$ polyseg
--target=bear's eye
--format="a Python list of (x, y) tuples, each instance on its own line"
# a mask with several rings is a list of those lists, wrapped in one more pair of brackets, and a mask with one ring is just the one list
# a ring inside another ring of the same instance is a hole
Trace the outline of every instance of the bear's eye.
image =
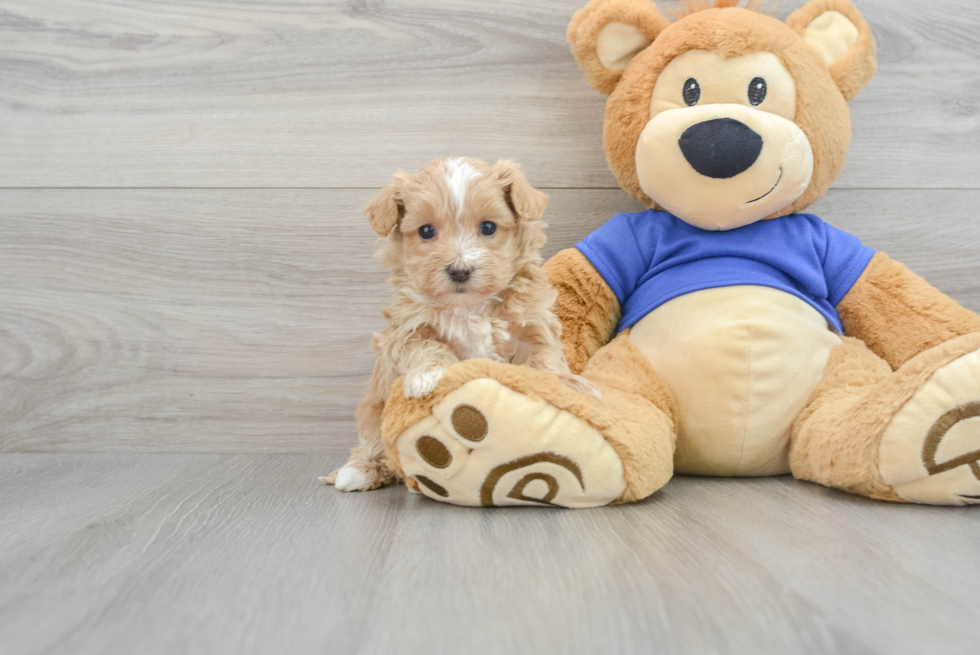
[(689, 106), (693, 106), (697, 104), (700, 98), (701, 94), (700, 86), (696, 79), (690, 78), (684, 83), (683, 96), (685, 103)]
[(436, 232), (434, 226), (427, 224), (420, 227), (418, 231), (419, 235), (423, 240), (427, 240), (433, 238)]
[(483, 221), (480, 225), (480, 230), (482, 235), (488, 236), (492, 236), (496, 232), (497, 226), (495, 222), (489, 221)]
[(760, 77), (756, 77), (751, 82), (748, 89), (748, 99), (753, 106), (758, 106), (765, 100), (767, 93), (767, 85), (764, 79)]

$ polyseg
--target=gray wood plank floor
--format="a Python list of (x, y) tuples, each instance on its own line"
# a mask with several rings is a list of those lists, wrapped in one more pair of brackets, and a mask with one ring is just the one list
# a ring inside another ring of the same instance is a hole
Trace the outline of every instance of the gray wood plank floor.
[[(447, 155), (516, 159), (551, 198), (548, 254), (571, 245), (616, 212), (636, 209), (608, 171), (601, 145), (603, 99), (582, 79), (564, 41), (568, 19), (587, 0), (242, 0), (0, 0), (0, 655), (155, 653), (693, 653), (976, 654), (980, 640), (980, 514), (973, 510), (888, 505), (781, 478), (750, 480), (676, 479), (652, 498), (636, 505), (587, 511), (518, 510), (482, 511), (439, 505), (398, 488), (347, 496), (322, 487), (314, 479), (339, 464), (354, 438), (352, 412), (371, 368), (369, 341), (388, 293), (360, 209), (394, 171)], [(904, 262), (969, 308), (980, 310), (980, 19), (975, 0), (857, 0), (879, 39), (880, 73), (852, 106), (855, 139), (846, 169), (814, 212)], [(782, 18), (806, 0), (780, 0), (774, 14)]]
[(482, 511), (441, 505), (400, 488), (346, 495), (318, 486), (314, 477), (341, 461), (342, 453), (310, 455), (132, 454), (8, 454), (0, 456), (0, 638), (4, 653), (168, 653), (505, 653), (864, 653), (973, 655), (980, 638), (976, 601), (980, 596), (980, 514), (969, 510), (878, 504), (785, 477), (750, 480), (676, 479), (652, 499), (635, 505), (584, 511), (529, 509)]

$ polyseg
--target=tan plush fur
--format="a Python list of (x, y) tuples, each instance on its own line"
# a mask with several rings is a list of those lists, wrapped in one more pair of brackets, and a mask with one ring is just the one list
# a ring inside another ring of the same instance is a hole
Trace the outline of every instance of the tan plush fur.
[[(769, 217), (773, 218), (801, 211), (821, 197), (828, 189), (843, 166), (850, 143), (851, 123), (845, 99), (828, 68), (814, 51), (788, 26), (775, 18), (740, 8), (701, 10), (671, 25), (663, 31), (653, 44), (635, 57), (612, 92), (606, 106), (604, 142), (610, 167), (624, 189), (645, 206), (653, 208), (657, 205), (642, 191), (636, 172), (635, 146), (650, 117), (650, 100), (659, 74), (670, 61), (687, 50), (710, 50), (725, 58), (766, 50), (776, 54), (797, 82), (797, 124), (809, 139), (814, 155), (814, 172), (809, 188), (796, 202)], [(579, 46), (573, 45), (573, 51), (585, 47), (584, 43)], [(724, 20), (718, 19), (721, 12), (725, 13)]]
[(635, 26), (645, 36), (647, 41), (652, 43), (657, 37), (670, 23), (668, 19), (661, 15), (654, 4), (645, 0), (595, 0), (574, 15), (567, 32), (568, 41), (572, 44), (572, 51), (590, 84), (598, 91), (608, 94), (614, 89), (622, 77), (623, 71), (612, 71), (602, 65), (597, 54), (597, 43), (601, 30), (612, 22), (617, 22)]
[(406, 429), (431, 415), (433, 407), (451, 391), (474, 379), (485, 378), (494, 380), (519, 393), (541, 398), (585, 421), (604, 436), (622, 460), (627, 487), (617, 502), (627, 502), (648, 496), (666, 483), (672, 475), (672, 457), (675, 439), (673, 416), (676, 412), (670, 392), (624, 333), (600, 350), (582, 375), (598, 385), (602, 392), (603, 401), (573, 391), (553, 376), (523, 367), (507, 366), (484, 359), (467, 361), (451, 368), (430, 396), (414, 399), (405, 397), (396, 382), (395, 391), (384, 412), (384, 442), (390, 468), (401, 474), (398, 463), (396, 440)]
[(809, 24), (817, 17), (827, 11), (835, 11), (841, 13), (858, 28), (858, 41), (845, 56), (831, 64), (829, 72), (846, 100), (852, 100), (871, 81), (877, 69), (876, 43), (869, 27), (856, 7), (848, 0), (815, 0), (796, 11), (787, 20), (787, 25), (799, 34), (803, 34)]
[(627, 488), (617, 502), (628, 502), (644, 498), (660, 489), (673, 476), (673, 454), (676, 441), (676, 406), (671, 392), (629, 338), (627, 333), (623, 333), (596, 353), (582, 375), (595, 382), (603, 392), (605, 416), (610, 424), (605, 430), (600, 430), (622, 459)]
[[(480, 160), (456, 158), (431, 162), (414, 175), (398, 173), (366, 208), (367, 219), (385, 241), (378, 258), (390, 272), (396, 296), (385, 311), (388, 326), (375, 338), (376, 364), (366, 396), (357, 409), (359, 444), (352, 452), (346, 479), (336, 471), (323, 480), (346, 488), (371, 489), (394, 481), (394, 475), (382, 464), (381, 415), (393, 382), (404, 374), (406, 394), (415, 397), (429, 395), (452, 364), (478, 356), (550, 372), (578, 391), (599, 395), (594, 385), (571, 373), (561, 348), (561, 324), (551, 309), (557, 296), (542, 268), (540, 250), (545, 242), (542, 218), (547, 196), (532, 188), (515, 163), (502, 161), (491, 167)], [(481, 234), (481, 226), (489, 220), (496, 228), (492, 235)], [(419, 230), (425, 226), (433, 232), (432, 238), (423, 238)]]
[[(691, 14), (715, 8), (730, 8), (739, 6), (743, 0), (684, 0), (680, 11), (675, 14), (676, 18), (682, 18)], [(751, 11), (760, 12), (764, 4), (762, 0), (748, 0), (744, 8)]]
[[(737, 7), (736, 0), (687, 0), (673, 25), (662, 27), (650, 46), (635, 54), (625, 70), (606, 73), (589, 51), (595, 49), (596, 21), (649, 24), (657, 9), (608, 0), (591, 2), (572, 23), (568, 38), (586, 76), (595, 87), (610, 95), (606, 108), (604, 138), (609, 165), (622, 187), (645, 206), (660, 209), (641, 187), (636, 168), (636, 145), (651, 116), (651, 97), (663, 68), (689, 50), (707, 50), (727, 59), (765, 50), (776, 55), (798, 85), (795, 122), (808, 138), (814, 155), (814, 172), (808, 188), (795, 202), (766, 218), (774, 218), (801, 211), (825, 194), (843, 166), (850, 143), (851, 123), (846, 104), (870, 82), (876, 70), (876, 44), (867, 24), (850, 0), (812, 0), (783, 23), (771, 17)], [(883, 482), (877, 468), (877, 449), (884, 429), (896, 412), (934, 371), (969, 350), (980, 336), (980, 316), (968, 311), (884, 254), (878, 254), (838, 308), (849, 339), (834, 351), (825, 378), (795, 428), (791, 467), (797, 476), (880, 498), (895, 500), (899, 497)], [(576, 338), (565, 341), (569, 357), (577, 363), (602, 341), (594, 338), (607, 325), (599, 305), (586, 305), (569, 292), (567, 301)], [(806, 39), (809, 25), (827, 12), (841, 13), (856, 29), (857, 36), (842, 55), (828, 55)], [(593, 275), (588, 263), (564, 256), (554, 278), (575, 280)]]
[[(867, 24), (848, 0), (813, 0), (784, 22), (736, 5), (735, 0), (688, 0), (676, 22), (671, 23), (647, 0), (593, 0), (573, 18), (568, 33), (573, 52), (590, 84), (609, 95), (605, 118), (605, 147), (610, 166), (623, 188), (645, 205), (654, 206), (641, 187), (636, 167), (638, 142), (651, 118), (651, 97), (663, 70), (690, 50), (708, 50), (723, 61), (762, 51), (770, 63), (774, 56), (796, 84), (795, 114), (789, 109), (781, 119), (794, 122), (813, 148), (813, 176), (796, 201), (765, 218), (771, 219), (800, 211), (823, 195), (843, 166), (849, 146), (851, 125), (846, 103), (870, 81), (875, 71), (875, 44)], [(790, 437), (790, 468), (797, 477), (876, 498), (899, 501), (903, 498), (884, 481), (879, 462), (886, 432), (907, 426), (896, 418), (914, 396), (957, 365), (973, 365), (972, 353), (980, 349), (980, 316), (969, 312), (902, 266), (879, 253), (838, 307), (847, 334), (839, 346), (833, 346), (824, 376), (793, 425)], [(564, 326), (563, 345), (570, 367), (603, 392), (601, 399), (573, 391), (557, 375), (487, 359), (473, 359), (450, 367), (429, 394), (414, 398), (412, 376), (396, 382), (384, 408), (382, 432), (389, 469), (398, 473), (398, 438), (423, 421), (433, 422), (433, 408), (454, 391), (479, 378), (489, 378), (520, 394), (545, 401), (584, 422), (610, 444), (622, 461), (626, 487), (618, 502), (640, 499), (658, 490), (671, 476), (680, 420), (674, 394), (626, 332), (613, 339), (621, 309), (617, 298), (588, 260), (576, 250), (565, 250), (548, 263), (545, 270), (558, 293), (554, 311)], [(375, 204), (386, 213), (371, 220), (384, 235), (417, 228), (410, 202), (397, 190), (381, 192)], [(667, 99), (659, 115), (696, 106), (698, 101)], [(923, 447), (914, 436), (898, 444), (899, 452), (919, 457)], [(490, 424), (510, 407), (489, 404), (485, 420)], [(750, 96), (714, 102), (720, 106), (741, 102), (739, 110), (751, 111)], [(495, 454), (489, 439), (479, 452), (484, 459)], [(671, 84), (678, 98), (686, 86)], [(786, 352), (787, 365), (793, 365), (793, 353)], [(514, 451), (505, 451), (512, 464)]]
[(891, 259), (885, 253), (877, 253), (858, 281), (837, 307), (847, 334), (865, 342), (871, 350), (884, 359), (895, 370), (918, 354), (957, 337), (980, 331), (980, 316), (966, 309), (915, 274), (902, 264)]
[(878, 466), (878, 450), (882, 435), (893, 417), (938, 369), (958, 358), (980, 349), (980, 332), (957, 338), (921, 353), (893, 373), (887, 363), (869, 350), (860, 340), (849, 338), (833, 352), (825, 378), (814, 394), (807, 409), (795, 423), (791, 454), (791, 467), (795, 477), (879, 499), (902, 502), (901, 498), (882, 480)]
[(567, 249), (558, 253), (546, 263), (545, 270), (558, 295), (554, 310), (563, 327), (562, 339), (567, 360), (572, 371), (580, 374), (592, 356), (614, 336), (616, 325), (620, 317), (620, 307), (615, 295), (602, 277), (578, 249)]

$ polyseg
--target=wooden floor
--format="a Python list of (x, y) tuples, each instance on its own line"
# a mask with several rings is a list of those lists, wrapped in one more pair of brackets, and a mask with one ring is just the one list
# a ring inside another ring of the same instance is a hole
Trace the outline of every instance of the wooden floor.
[[(487, 512), (443, 506), (397, 489), (345, 496), (318, 486), (314, 478), (340, 463), (354, 438), (351, 416), (371, 367), (370, 336), (388, 293), (372, 256), (374, 236), (359, 211), (394, 171), (447, 155), (516, 159), (551, 198), (548, 254), (571, 245), (615, 213), (636, 208), (607, 170), (601, 142), (603, 99), (583, 81), (563, 39), (569, 18), (586, 0), (290, 0), (0, 0), (0, 654), (71, 653), (735, 653), (977, 653), (980, 642), (980, 512), (880, 504), (787, 479), (727, 480), (678, 479), (643, 504), (589, 511), (513, 510)], [(879, 39), (880, 73), (852, 105), (855, 138), (847, 167), (814, 212), (901, 260), (969, 308), (980, 310), (980, 19), (975, 0), (857, 0)], [(780, 0), (774, 13), (783, 18), (804, 0)]]
[(130, 454), (9, 454), (0, 462), (0, 650), (6, 653), (447, 653), (918, 653), (975, 654), (980, 638), (977, 603), (980, 593), (980, 522), (972, 508), (941, 509), (876, 503), (787, 478), (733, 480), (677, 479), (652, 498), (634, 505), (580, 511), (544, 509), (484, 511), (442, 505), (399, 488), (356, 494), (327, 493), (314, 480), (344, 455)]

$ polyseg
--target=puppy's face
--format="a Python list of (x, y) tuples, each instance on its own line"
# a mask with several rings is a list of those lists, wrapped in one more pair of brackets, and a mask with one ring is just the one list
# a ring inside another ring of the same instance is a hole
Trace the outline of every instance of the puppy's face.
[(389, 237), (410, 288), (431, 302), (464, 306), (478, 304), (507, 287), (529, 256), (534, 258), (543, 241), (539, 227), (530, 225), (541, 217), (547, 197), (532, 188), (514, 163), (503, 161), (492, 167), (476, 159), (452, 158), (429, 163), (413, 176), (398, 174), (367, 208), (368, 217), (379, 234)]

